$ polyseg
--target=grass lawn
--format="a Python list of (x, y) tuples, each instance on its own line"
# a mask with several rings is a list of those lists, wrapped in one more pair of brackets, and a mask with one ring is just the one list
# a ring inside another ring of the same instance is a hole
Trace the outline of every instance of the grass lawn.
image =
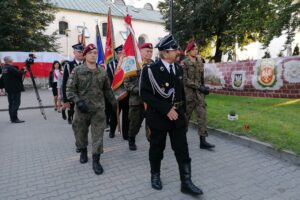
[[(211, 94), (206, 97), (206, 101), (208, 105), (207, 110), (207, 114), (208, 126), (215, 128), (221, 129), (240, 135), (242, 135), (272, 144), (277, 149), (284, 149), (293, 151), (299, 155), (300, 153), (300, 99), (290, 99), (246, 97), (234, 96), (228, 96), (213, 94)], [(232, 109), (238, 114), (239, 119), (235, 121), (228, 121), (227, 116)], [(195, 120), (195, 115), (191, 118)], [(246, 128), (248, 124), (250, 128)]]

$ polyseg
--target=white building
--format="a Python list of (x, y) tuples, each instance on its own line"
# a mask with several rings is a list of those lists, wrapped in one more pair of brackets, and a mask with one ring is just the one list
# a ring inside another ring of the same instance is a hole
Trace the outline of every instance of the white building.
[[(78, 42), (78, 36), (80, 35), (84, 25), (86, 28), (86, 43), (95, 43), (96, 31), (95, 27), (98, 20), (98, 22), (102, 36), (103, 47), (105, 47), (106, 37), (105, 35), (106, 29), (108, 7), (110, 6), (112, 10), (115, 40), (116, 46), (124, 43), (127, 36), (127, 34), (123, 18), (127, 11), (133, 18), (132, 24), (136, 34), (136, 36), (140, 43), (145, 42), (150, 42), (155, 45), (159, 40), (162, 37), (168, 34), (165, 29), (165, 25), (161, 15), (157, 8), (157, 6), (160, 0), (47, 0), (54, 3), (55, 3), (58, 9), (55, 20), (48, 28), (46, 34), (51, 34), (57, 30), (59, 34), (58, 42), (60, 46), (59, 50), (62, 55), (72, 57), (72, 45)], [(236, 49), (237, 55), (237, 60), (258, 59), (262, 58), (266, 50), (263, 50), (261, 44), (257, 42), (246, 46), (243, 51)], [(267, 49), (273, 58), (276, 57), (283, 48), (285, 40), (285, 36), (282, 36), (273, 40)], [(283, 56), (289, 56), (296, 45), (300, 43), (300, 32), (298, 32), (290, 48), (283, 51)], [(227, 61), (227, 55), (223, 56), (223, 61)]]
[[(47, 29), (46, 34), (51, 34), (56, 31), (58, 32), (59, 36), (58, 43), (60, 47), (59, 52), (63, 55), (72, 57), (72, 45), (77, 43), (83, 28), (85, 25), (86, 43), (95, 43), (96, 37), (96, 23), (99, 25), (102, 38), (103, 48), (105, 48), (107, 19), (108, 8), (111, 7), (115, 41), (115, 45), (117, 46), (124, 43), (127, 36), (127, 31), (124, 22), (124, 15), (128, 12), (132, 17), (132, 25), (139, 43), (150, 42), (155, 45), (159, 40), (162, 37), (168, 34), (165, 30), (164, 26), (164, 22), (161, 18), (161, 14), (156, 10), (153, 9), (157, 7), (158, 1), (142, 0), (130, 0), (126, 1), (120, 0), (115, 0), (112, 2), (108, 0), (48, 0), (51, 2), (55, 3), (58, 10), (55, 16), (56, 17), (53, 23)], [(133, 7), (132, 5), (138, 6), (140, 8)]]

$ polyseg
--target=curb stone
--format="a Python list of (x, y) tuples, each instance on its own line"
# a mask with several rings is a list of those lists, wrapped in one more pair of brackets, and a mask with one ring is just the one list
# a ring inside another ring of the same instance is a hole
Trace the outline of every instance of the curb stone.
[[(276, 149), (270, 144), (263, 142), (250, 138), (244, 136), (240, 136), (220, 129), (216, 129), (212, 128), (209, 127), (210, 133), (216, 136), (233, 142), (256, 150), (272, 156), (276, 158), (295, 165), (300, 166), (300, 156), (291, 151), (285, 150), (278, 150)], [(192, 128), (196, 128), (196, 123), (192, 122), (189, 123)]]

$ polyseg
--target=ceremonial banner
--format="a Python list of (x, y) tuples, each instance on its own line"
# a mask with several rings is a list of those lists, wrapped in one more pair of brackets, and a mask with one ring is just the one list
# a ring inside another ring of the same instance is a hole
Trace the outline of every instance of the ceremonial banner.
[(142, 59), (141, 56), (136, 39), (134, 35), (134, 32), (132, 28), (131, 22), (131, 18), (128, 14), (124, 19), (128, 30), (129, 30), (129, 34), (124, 45), (124, 50), (123, 48), (124, 55), (122, 59), (119, 64), (120, 64), (117, 69), (112, 83), (112, 89), (115, 90), (121, 86), (125, 78), (136, 75), (136, 71), (138, 68), (139, 70), (142, 63)]
[(124, 74), (125, 78), (128, 77), (137, 75), (136, 74), (136, 70), (141, 68), (142, 62), (142, 60), (140, 52), (133, 28), (132, 29), (131, 18), (129, 15), (127, 15), (124, 20), (125, 20), (125, 23), (129, 32), (129, 34), (126, 41), (124, 45), (124, 52), (125, 56), (123, 59), (121, 67), (124, 71)]
[(106, 67), (109, 62), (114, 62), (114, 53), (115, 45), (114, 40), (113, 25), (111, 17), (111, 10), (109, 7), (107, 22), (107, 28), (105, 52), (105, 63), (104, 61), (105, 67)]
[(98, 51), (97, 64), (99, 64), (103, 65), (104, 63), (104, 59), (103, 48), (102, 43), (101, 36), (98, 24), (96, 26), (96, 42)]

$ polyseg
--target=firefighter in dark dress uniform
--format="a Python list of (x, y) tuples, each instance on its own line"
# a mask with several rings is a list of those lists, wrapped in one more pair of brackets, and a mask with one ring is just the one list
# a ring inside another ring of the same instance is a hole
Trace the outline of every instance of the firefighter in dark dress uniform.
[[(128, 117), (129, 111), (129, 95), (126, 96), (126, 97), (118, 101), (119, 112), (123, 111), (122, 112), (122, 120), (121, 124), (122, 124), (121, 130), (122, 134), (124, 140), (128, 140), (129, 119)], [(117, 127), (118, 122), (117, 115), (117, 111), (113, 110), (113, 109), (110, 103), (106, 103), (106, 113), (110, 113), (109, 118), (110, 131), (109, 135), (110, 139), (115, 137), (115, 131)], [(112, 83), (116, 68), (118, 65), (119, 59), (121, 58), (123, 49), (123, 45), (121, 45), (114, 49), (117, 54), (117, 61), (116, 59), (114, 64), (113, 62), (108, 63), (107, 70), (107, 74), (111, 82)], [(108, 117), (108, 115), (105, 116)]]
[[(75, 105), (74, 102), (73, 102), (67, 98), (66, 92), (66, 88), (69, 77), (71, 74), (74, 68), (83, 64), (84, 57), (83, 56), (83, 52), (84, 48), (83, 44), (79, 43), (74, 45), (71, 47), (75, 50), (73, 51), (74, 55), (74, 60), (72, 61), (66, 62), (65, 66), (64, 67), (62, 85), (62, 96), (64, 104), (63, 103), (64, 108), (68, 108), (68, 113), (67, 111), (68, 119), (68, 123), (71, 124), (72, 124), (73, 117), (74, 113), (74, 109)], [(76, 147), (76, 152), (80, 152), (77, 142), (75, 142)], [(74, 131), (74, 133), (75, 141), (77, 141), (77, 138)]]
[(185, 115), (186, 106), (185, 103), (185, 97), (183, 81), (183, 70), (175, 63), (178, 52), (178, 46), (172, 35), (168, 35), (162, 39), (156, 46), (160, 52), (160, 59), (156, 62), (142, 69), (140, 93), (143, 100), (147, 104), (146, 117), (146, 122), (151, 132), (150, 139), (149, 157), (151, 170), (151, 187), (157, 190), (162, 190), (162, 183), (160, 177), (160, 168), (166, 143), (167, 134), (169, 134), (172, 148), (174, 151), (179, 168), (181, 183), (181, 192), (195, 195), (199, 195), (203, 194), (202, 190), (193, 184), (191, 177), (191, 159), (189, 156), (188, 144), (186, 135), (187, 129), (187, 123)]

